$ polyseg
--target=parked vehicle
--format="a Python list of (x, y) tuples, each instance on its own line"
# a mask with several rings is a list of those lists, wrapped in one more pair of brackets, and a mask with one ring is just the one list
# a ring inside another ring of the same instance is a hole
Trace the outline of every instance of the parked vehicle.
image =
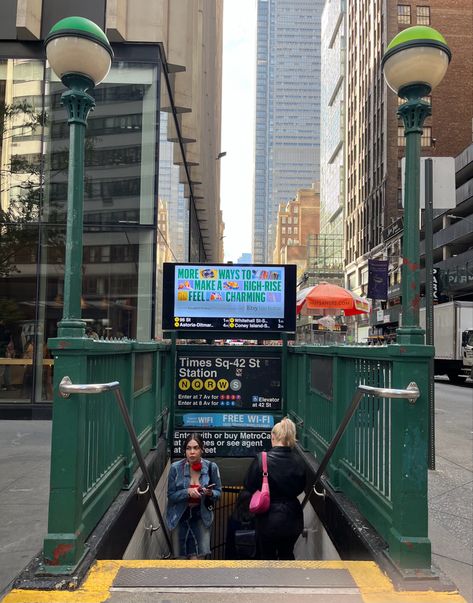
[[(453, 301), (434, 306), (435, 375), (441, 375), (446, 374), (452, 383), (460, 383), (463, 377), (473, 376), (473, 302), (461, 301)], [(420, 325), (425, 329), (426, 321), (424, 307), (420, 311)]]

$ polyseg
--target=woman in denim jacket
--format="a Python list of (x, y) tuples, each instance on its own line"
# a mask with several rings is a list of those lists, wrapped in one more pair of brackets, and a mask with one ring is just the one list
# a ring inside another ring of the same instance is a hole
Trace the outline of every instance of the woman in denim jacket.
[(173, 543), (176, 556), (192, 559), (204, 557), (210, 553), (210, 534), (214, 516), (213, 509), (215, 503), (221, 494), (221, 481), (218, 466), (213, 462), (202, 458), (204, 447), (203, 441), (200, 435), (192, 432), (186, 439), (183, 446), (186, 458), (175, 462), (171, 466), (168, 478), (168, 502), (166, 514), (167, 527), (172, 531)]

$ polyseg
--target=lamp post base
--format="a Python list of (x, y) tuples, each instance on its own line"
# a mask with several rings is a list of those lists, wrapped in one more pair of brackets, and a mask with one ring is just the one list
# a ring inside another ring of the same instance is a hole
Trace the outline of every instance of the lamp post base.
[(425, 345), (424, 337), (426, 332), (418, 326), (413, 326), (409, 327), (407, 326), (405, 327), (401, 327), (396, 330), (397, 338), (397, 343), (401, 345), (410, 345), (414, 344), (421, 345)]
[(85, 335), (86, 322), (80, 319), (62, 319), (58, 324), (58, 337), (84, 337)]

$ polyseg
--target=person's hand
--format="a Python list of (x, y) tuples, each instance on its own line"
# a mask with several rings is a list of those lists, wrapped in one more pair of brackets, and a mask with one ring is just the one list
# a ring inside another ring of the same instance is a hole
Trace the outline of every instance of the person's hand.
[(213, 495), (213, 493), (212, 486), (210, 486), (206, 488), (203, 488), (200, 490), (202, 494), (202, 495), (207, 496), (209, 497)]
[(199, 499), (201, 498), (201, 494), (197, 488), (188, 488), (188, 494), (190, 498)]

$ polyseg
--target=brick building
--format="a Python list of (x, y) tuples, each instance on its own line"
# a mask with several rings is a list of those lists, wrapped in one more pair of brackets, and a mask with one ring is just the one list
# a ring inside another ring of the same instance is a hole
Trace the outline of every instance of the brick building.
[[(444, 80), (431, 94), (432, 116), (426, 120), (421, 145), (421, 155), (426, 156), (457, 156), (472, 140), (473, 96), (471, 81), (473, 70), (473, 5), (471, 0), (430, 0), (420, 4), (408, 0), (383, 2), (368, 0), (349, 3), (347, 11), (347, 49), (346, 166), (345, 255), (347, 282), (350, 289), (366, 294), (368, 273), (367, 262), (370, 257), (389, 257), (391, 261), (391, 284), (395, 285), (399, 280), (402, 226), (396, 239), (392, 237), (391, 228), (402, 217), (401, 194), (401, 159), (404, 154), (404, 136), (402, 124), (395, 116), (399, 98), (385, 85), (381, 67), (381, 60), (387, 44), (402, 29), (415, 25), (428, 25), (440, 31), (452, 50), (452, 60)], [(387, 232), (390, 239), (388, 245), (385, 236)]]
[(298, 190), (295, 198), (287, 203), (279, 204), (276, 226), (276, 241), (273, 256), (274, 263), (292, 263), (297, 264), (299, 274), (307, 270), (308, 246), (310, 235), (318, 235), (320, 231), (320, 196), (318, 183), (314, 183), (312, 188)]

